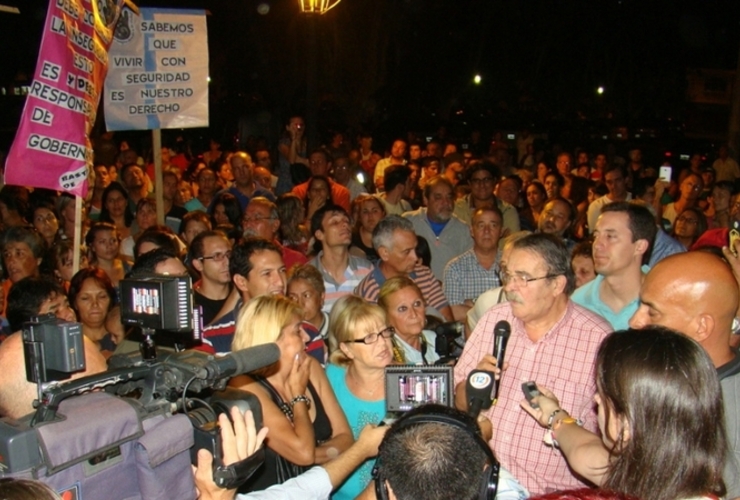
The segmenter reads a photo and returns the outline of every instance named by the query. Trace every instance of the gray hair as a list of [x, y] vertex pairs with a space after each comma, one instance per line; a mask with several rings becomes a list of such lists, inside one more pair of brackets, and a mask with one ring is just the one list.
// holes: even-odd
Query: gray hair
[[555, 276], [561, 275], [565, 277], [567, 282], [564, 290], [565, 296], [570, 296], [575, 289], [575, 276], [570, 264], [570, 255], [564, 243], [558, 238], [552, 235], [543, 233], [535, 233], [526, 236], [514, 242], [513, 249], [529, 250], [535, 252], [543, 258], [547, 266], [547, 274]]
[[390, 215], [380, 220], [373, 232], [372, 239], [373, 247], [377, 252], [381, 246], [390, 249], [393, 245], [393, 235], [396, 230], [408, 231], [414, 234], [414, 229], [412, 223], [407, 219], [398, 215]]

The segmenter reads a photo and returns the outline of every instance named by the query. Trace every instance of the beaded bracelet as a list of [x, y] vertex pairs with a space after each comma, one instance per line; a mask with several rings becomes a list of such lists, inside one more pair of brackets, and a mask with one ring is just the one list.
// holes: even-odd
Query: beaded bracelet
[[306, 403], [308, 409], [309, 407], [310, 409], [310, 401], [308, 397], [304, 395], [300, 395], [293, 398], [290, 403], [291, 407], [292, 407], [297, 403], [301, 402]]

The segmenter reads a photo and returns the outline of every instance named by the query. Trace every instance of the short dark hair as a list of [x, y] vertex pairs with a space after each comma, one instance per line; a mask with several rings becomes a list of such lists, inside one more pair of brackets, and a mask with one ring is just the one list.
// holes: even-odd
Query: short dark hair
[[180, 224], [179, 229], [179, 234], [182, 234], [186, 232], [187, 226], [191, 221], [197, 221], [201, 222], [205, 225], [210, 229], [212, 226], [211, 220], [206, 213], [200, 210], [196, 210], [187, 213], [183, 217]]
[[256, 253], [262, 251], [273, 251], [282, 257], [282, 253], [279, 247], [274, 243], [261, 238], [252, 237], [244, 239], [233, 248], [231, 256], [229, 260], [229, 269], [231, 276], [239, 275], [247, 278], [253, 267], [251, 260], [251, 256]]
[[212, 230], [199, 233], [192, 241], [189, 247], [187, 259], [189, 263], [204, 256], [204, 239], [212, 237], [218, 237], [229, 240], [224, 232], [217, 230]]
[[411, 168], [407, 165], [394, 165], [387, 168], [384, 172], [384, 188], [387, 192], [392, 190], [397, 186], [406, 183], [412, 173]]
[[56, 295], [65, 295], [64, 289], [56, 282], [48, 277], [40, 276], [38, 277], [30, 276], [20, 280], [12, 285], [7, 298], [6, 317], [10, 325], [11, 330], [15, 332], [19, 330], [23, 327], [23, 323], [30, 321], [32, 317], [38, 315], [42, 304], [47, 300]]
[[541, 256], [544, 260], [547, 266], [547, 274], [555, 276], [564, 276], [566, 279], [566, 285], [564, 290], [565, 296], [570, 296], [575, 289], [575, 277], [570, 262], [570, 256], [567, 249], [561, 239], [549, 234], [543, 233], [532, 233], [514, 242], [511, 248], [522, 250], [530, 250]]
[[[320, 208], [311, 216], [310, 226], [311, 236], [314, 237], [315, 232], [323, 229], [323, 219], [327, 213], [341, 213], [349, 218], [349, 215], [343, 207], [333, 204], [326, 204]], [[319, 243], [319, 249], [320, 247], [320, 241]]]
[[576, 244], [573, 248], [571, 252], [571, 261], [575, 258], [581, 256], [588, 257], [589, 259], [593, 259], [593, 242], [590, 240], [585, 240]]
[[136, 276], [156, 274], [156, 269], [159, 264], [169, 259], [179, 259], [176, 253], [174, 253], [169, 249], [163, 247], [152, 250], [141, 255], [134, 263], [131, 270], [127, 276], [135, 277]]
[[109, 277], [103, 270], [96, 266], [92, 266], [78, 271], [72, 278], [70, 282], [69, 290], [67, 295], [71, 306], [75, 313], [79, 313], [76, 303], [76, 299], [80, 292], [84, 283], [88, 279], [93, 279], [97, 284], [103, 288], [110, 299], [108, 309], [106, 313], [110, 311], [116, 304], [117, 300], [117, 293]]
[[432, 253], [428, 242], [424, 236], [417, 235], [417, 244], [415, 250], [417, 258], [421, 259], [423, 265], [427, 267], [431, 267]]
[[469, 184], [471, 183], [472, 177], [475, 173], [481, 171], [485, 171], [489, 173], [492, 177], [495, 183], [500, 178], [500, 174], [498, 169], [496, 165], [491, 162], [486, 160], [487, 161], [477, 162], [470, 166], [467, 172], [466, 178]]
[[613, 171], [619, 171], [625, 179], [627, 177], [627, 173], [625, 168], [620, 164], [609, 164], [605, 169], [603, 175], [605, 181], [605, 178], [607, 174]]
[[548, 177], [554, 177], [558, 185], [558, 186], [562, 188], [565, 184], [565, 180], [563, 176], [558, 172], [554, 170], [550, 170], [545, 176], [545, 180]]
[[614, 202], [603, 206], [600, 213], [614, 212], [627, 214], [628, 218], [628, 225], [632, 235], [632, 243], [640, 239], [645, 239], [648, 243], [648, 248], [643, 256], [642, 263], [646, 264], [649, 260], [654, 243], [657, 231], [657, 226], [654, 218], [650, 211], [645, 207], [635, 203], [625, 202]]
[[141, 247], [144, 243], [152, 243], [159, 248], [166, 248], [172, 253], [178, 256], [180, 252], [179, 247], [175, 240], [175, 236], [170, 229], [164, 226], [153, 226], [148, 228], [136, 239], [133, 250], [134, 254], [134, 260], [138, 259], [141, 255], [140, 251]]

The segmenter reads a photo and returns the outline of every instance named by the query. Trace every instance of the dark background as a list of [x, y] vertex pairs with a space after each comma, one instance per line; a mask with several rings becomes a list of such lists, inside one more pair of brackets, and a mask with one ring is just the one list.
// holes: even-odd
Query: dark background
[[[686, 68], [736, 69], [740, 44], [740, 1], [610, 0], [345, 0], [317, 21], [316, 39], [320, 128], [381, 130], [388, 139], [409, 129], [433, 132], [442, 122], [461, 138], [472, 129], [554, 128], [552, 124], [588, 123], [595, 127], [621, 125], [664, 128], [681, 123], [686, 109]], [[229, 138], [239, 125], [255, 133], [273, 137], [288, 114], [305, 111], [306, 67], [309, 39], [305, 14], [299, 13], [298, 0], [137, 0], [139, 6], [208, 8], [211, 90], [211, 133]], [[26, 81], [32, 76], [47, 6], [46, 0], [0, 0], [3, 4], [19, 6], [22, 15], [0, 14], [0, 29], [4, 42], [0, 57], [0, 86]], [[260, 3], [270, 6], [266, 16], [257, 12]], [[15, 110], [6, 106], [4, 112], [6, 122]], [[482, 75], [481, 85], [473, 84], [474, 74]], [[595, 91], [599, 85], [606, 90], [600, 97]]]

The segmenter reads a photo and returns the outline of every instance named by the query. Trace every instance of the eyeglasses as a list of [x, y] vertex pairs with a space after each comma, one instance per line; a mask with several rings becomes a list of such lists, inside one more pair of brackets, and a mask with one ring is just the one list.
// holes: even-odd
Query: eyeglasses
[[687, 224], [698, 224], [698, 220], [696, 219], [691, 218], [687, 217], [680, 217], [676, 219], [676, 222], [683, 222]]
[[275, 218], [274, 217], [270, 217], [256, 216], [252, 217], [245, 216], [242, 220], [243, 223], [258, 222], [265, 220], [275, 220]]
[[396, 332], [394, 327], [390, 326], [378, 332], [366, 335], [365, 337], [361, 339], [348, 341], [348, 342], [353, 343], [363, 343], [369, 345], [377, 342], [380, 337], [386, 338], [390, 338], [394, 336]]
[[199, 260], [203, 261], [206, 260], [212, 260], [215, 262], [221, 262], [226, 259], [230, 258], [231, 254], [231, 250], [226, 252], [219, 252], [212, 254], [214, 255], [200, 257]]
[[550, 279], [562, 275], [562, 273], [550, 274], [540, 277], [532, 278], [516, 273], [501, 272], [500, 276], [501, 280], [504, 285], [515, 285], [520, 288], [526, 288], [529, 282], [541, 280], [546, 279]]

